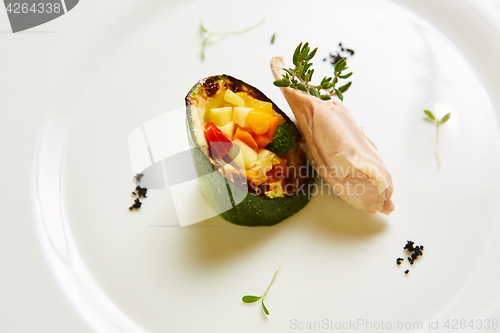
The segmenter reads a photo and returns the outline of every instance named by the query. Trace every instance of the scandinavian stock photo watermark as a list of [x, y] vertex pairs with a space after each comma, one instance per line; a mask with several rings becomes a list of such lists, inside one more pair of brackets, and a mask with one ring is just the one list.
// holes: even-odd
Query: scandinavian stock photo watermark
[[4, 0], [5, 9], [7, 13], [13, 34], [19, 32], [41, 25], [64, 15], [71, 10], [78, 4], [79, 0]]
[[447, 331], [484, 331], [497, 332], [499, 328], [499, 319], [479, 318], [430, 319], [426, 321], [417, 321], [379, 320], [373, 320], [365, 318], [359, 318], [344, 320], [337, 320], [325, 318], [320, 320], [310, 321], [293, 318], [290, 319], [288, 328], [295, 331], [354, 331], [358, 330], [363, 331], [378, 331], [385, 332], [389, 330], [397, 331], [404, 330], [418, 331], [419, 330], [434, 330], [438, 332]]

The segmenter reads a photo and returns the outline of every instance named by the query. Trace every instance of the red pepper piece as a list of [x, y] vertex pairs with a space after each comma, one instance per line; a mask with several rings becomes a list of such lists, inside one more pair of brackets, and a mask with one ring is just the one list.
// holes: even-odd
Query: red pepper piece
[[206, 124], [204, 131], [204, 134], [208, 144], [209, 144], [211, 154], [213, 158], [221, 158], [229, 152], [233, 145], [232, 143], [212, 121]]

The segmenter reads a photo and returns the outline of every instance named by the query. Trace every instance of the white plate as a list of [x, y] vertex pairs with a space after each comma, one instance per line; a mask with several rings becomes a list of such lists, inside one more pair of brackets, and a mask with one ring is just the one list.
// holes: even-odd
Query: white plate
[[[481, 259], [492, 248], [498, 227], [500, 144], [495, 116], [488, 97], [469, 62], [448, 39], [417, 16], [385, 0], [337, 1], [309, 1], [307, 14], [302, 1], [273, 2], [255, 1], [245, 7], [230, 1], [195, 2], [164, 9], [152, 19], [130, 23], [131, 34], [88, 51], [64, 93], [49, 114], [42, 130], [35, 184], [45, 253], [65, 293], [93, 328], [100, 332], [199, 332], [284, 332], [307, 327], [307, 323], [318, 329], [355, 322], [359, 329], [396, 328], [404, 332], [427, 327], [430, 319], [441, 318], [444, 310], [449, 309], [483, 263]], [[319, 47], [316, 62], [316, 80], [331, 73], [331, 66], [320, 59], [337, 50], [339, 41], [357, 52], [348, 60], [354, 86], [345, 94], [345, 103], [379, 148], [394, 179], [396, 211], [389, 216], [372, 215], [354, 210], [334, 195], [316, 195], [302, 211], [274, 227], [250, 228], [233, 225], [217, 217], [186, 228], [179, 227], [169, 190], [150, 190], [139, 212], [128, 212], [134, 188], [127, 139], [134, 128], [155, 117], [182, 106], [184, 97], [194, 83], [205, 76], [227, 73], [257, 87], [285, 111], [292, 114], [278, 89], [273, 86], [268, 62], [273, 55], [283, 55], [289, 65], [292, 52], [301, 40]], [[214, 31], [244, 28], [265, 18], [265, 23], [250, 32], [226, 38], [207, 47], [205, 61], [200, 61], [199, 21]], [[441, 116], [452, 109], [452, 119], [441, 128], [440, 149], [443, 164], [439, 169], [434, 153], [435, 127], [423, 119], [423, 109], [431, 109]], [[425, 255], [412, 266], [395, 264], [395, 259], [406, 254], [401, 249], [409, 238], [425, 246]], [[265, 301], [271, 315], [266, 318], [258, 304], [242, 304], [242, 295], [264, 293], [278, 264], [282, 267]], [[179, 138], [184, 135], [184, 123], [178, 123]], [[276, 32], [275, 44], [269, 41]]]

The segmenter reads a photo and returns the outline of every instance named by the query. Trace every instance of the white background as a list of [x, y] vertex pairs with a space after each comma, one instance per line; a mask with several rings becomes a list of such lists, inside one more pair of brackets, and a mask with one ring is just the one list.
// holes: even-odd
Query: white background
[[[0, 198], [0, 332], [89, 332], [90, 330], [71, 307], [56, 284], [40, 250], [38, 238], [32, 221], [31, 182], [34, 156], [40, 125], [52, 101], [57, 99], [61, 87], [72, 80], [66, 74], [72, 66], [75, 54], [84, 54], [86, 45], [97, 42], [102, 35], [118, 37], [128, 33], [125, 22], [153, 16], [165, 0], [110, 1], [82, 0], [72, 11], [56, 20], [21, 33], [11, 34], [6, 11], [0, 9], [0, 143], [1, 151], [0, 172], [2, 176]], [[451, 39], [474, 64], [498, 114], [500, 107], [499, 80], [493, 78], [500, 77], [500, 43], [488, 43], [500, 34], [500, 0], [414, 0], [394, 0], [408, 7], [425, 18]], [[459, 18], [463, 23], [463, 29], [443, 19], [443, 12], [450, 17]], [[108, 30], [109, 20], [116, 20], [123, 24], [112, 25], [126, 28]], [[480, 25], [465, 23], [477, 21], [480, 16], [484, 17]], [[486, 270], [484, 279], [485, 285], [490, 282]], [[493, 263], [497, 263], [496, 257], [492, 255]]]

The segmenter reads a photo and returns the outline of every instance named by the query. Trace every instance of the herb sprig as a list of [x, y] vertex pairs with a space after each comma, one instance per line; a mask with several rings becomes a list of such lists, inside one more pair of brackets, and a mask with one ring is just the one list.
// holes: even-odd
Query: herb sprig
[[438, 149], [439, 139], [439, 130], [440, 126], [450, 119], [451, 115], [451, 112], [448, 113], [439, 120], [436, 119], [432, 112], [428, 110], [424, 110], [424, 113], [428, 116], [425, 119], [435, 124], [436, 126], [436, 140], [435, 151], [439, 166], [441, 165], [441, 161]]
[[337, 88], [339, 79], [347, 79], [354, 73], [350, 72], [346, 74], [344, 72], [348, 67], [345, 59], [341, 59], [334, 64], [334, 77], [324, 77], [319, 85], [314, 85], [310, 84], [314, 71], [311, 67], [313, 64], [311, 60], [315, 55], [317, 51], [317, 47], [311, 51], [308, 41], [303, 46], [301, 42], [297, 47], [293, 55], [293, 60], [294, 68], [282, 69], [286, 72], [282, 75], [282, 79], [274, 80], [273, 85], [280, 87], [288, 87], [301, 90], [323, 100], [330, 100], [332, 96], [336, 95], [343, 102], [343, 94], [350, 88], [352, 81]]
[[247, 32], [257, 27], [263, 23], [264, 19], [263, 18], [260, 22], [245, 29], [237, 31], [217, 32], [212, 32], [205, 28], [202, 22], [200, 22], [200, 31], [203, 38], [202, 42], [201, 51], [201, 59], [204, 60], [205, 58], [205, 48], [208, 43], [209, 43], [211, 38], [217, 36], [221, 37], [221, 39], [229, 35], [240, 34]]
[[263, 310], [266, 315], [269, 315], [269, 312], [264, 303], [264, 300], [267, 294], [275, 279], [277, 274], [280, 269], [279, 265], [276, 271], [270, 284], [263, 295], [262, 296], [258, 296], [248, 295], [242, 297], [242, 301], [245, 303], [254, 303], [260, 300], [261, 300]]

